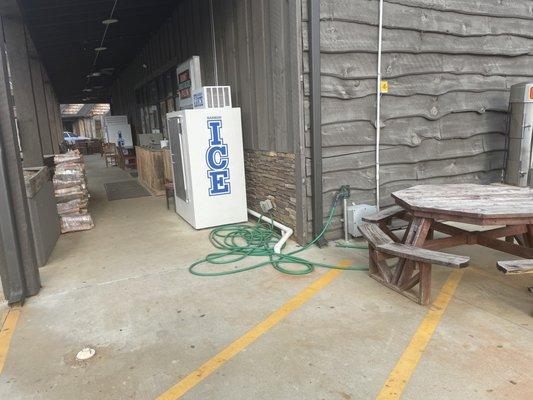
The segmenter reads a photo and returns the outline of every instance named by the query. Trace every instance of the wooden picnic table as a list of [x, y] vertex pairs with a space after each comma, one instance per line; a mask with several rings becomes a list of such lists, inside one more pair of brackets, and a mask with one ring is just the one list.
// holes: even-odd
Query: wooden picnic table
[[[398, 206], [364, 219], [369, 223], [379, 227], [379, 232], [369, 226], [359, 228], [369, 242], [370, 262], [370, 275], [386, 286], [422, 304], [428, 304], [430, 295], [431, 275], [431, 263], [460, 268], [468, 265], [468, 258], [451, 258], [452, 256], [437, 250], [460, 245], [472, 245], [477, 244], [524, 258], [533, 259], [533, 189], [501, 185], [449, 184], [445, 185], [421, 185], [398, 191], [391, 194]], [[398, 217], [408, 221], [408, 227], [401, 239], [390, 230], [388, 225], [393, 217]], [[467, 230], [444, 223], [451, 221], [483, 226], [480, 230]], [[435, 231], [443, 233], [448, 236], [436, 238], [432, 237]], [[391, 258], [398, 258], [397, 262], [391, 266], [385, 262]], [[413, 294], [412, 289], [418, 284], [418, 293]], [[486, 226], [495, 226], [488, 230]]]

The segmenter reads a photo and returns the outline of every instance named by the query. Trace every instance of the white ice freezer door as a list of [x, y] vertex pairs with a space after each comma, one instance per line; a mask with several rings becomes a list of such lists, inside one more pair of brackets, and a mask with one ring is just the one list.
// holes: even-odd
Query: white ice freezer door
[[179, 117], [173, 117], [168, 120], [169, 135], [171, 148], [171, 159], [173, 174], [175, 195], [184, 201], [189, 203], [189, 197], [187, 187], [187, 171], [185, 167], [185, 154], [186, 148], [184, 148], [182, 125]]
[[218, 108], [216, 109], [200, 109], [184, 111], [186, 121], [184, 126], [186, 138], [189, 148], [190, 169], [192, 186], [192, 200], [194, 205], [196, 228], [200, 229], [213, 226], [247, 221], [246, 189], [245, 180], [241, 117], [240, 108]]

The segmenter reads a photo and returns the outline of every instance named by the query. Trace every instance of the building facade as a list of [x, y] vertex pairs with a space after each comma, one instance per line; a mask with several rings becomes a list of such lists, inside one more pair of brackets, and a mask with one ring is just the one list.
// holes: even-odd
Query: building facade
[[[313, 159], [310, 65], [309, 4], [305, 1], [271, 0], [183, 0], [137, 56], [115, 81], [112, 92], [113, 113], [128, 113], [138, 134], [150, 128], [150, 122], [142, 122], [141, 107], [154, 106], [151, 124], [161, 124], [165, 112], [175, 107], [173, 75], [176, 66], [195, 54], [201, 57], [203, 85], [231, 85], [234, 104], [242, 108], [249, 206], [256, 209], [260, 200], [271, 197], [276, 206], [276, 217], [295, 228], [298, 240], [304, 242], [312, 236], [313, 206], [313, 163], [320, 163], [322, 217], [327, 214], [335, 191], [342, 185], [350, 185], [352, 192], [350, 201], [359, 204], [376, 204], [375, 160], [376, 144], [376, 93], [379, 10], [379, 0], [320, 0], [320, 48], [321, 96], [320, 159]], [[380, 158], [380, 205], [392, 205], [391, 192], [405, 187], [423, 183], [477, 182], [500, 182], [505, 160], [508, 99], [511, 84], [533, 79], [533, 12], [529, 1], [480, 0], [475, 2], [424, 0], [387, 0], [383, 2], [382, 77], [389, 89], [382, 96]], [[329, 238], [340, 237], [342, 230], [340, 208], [336, 214]]]

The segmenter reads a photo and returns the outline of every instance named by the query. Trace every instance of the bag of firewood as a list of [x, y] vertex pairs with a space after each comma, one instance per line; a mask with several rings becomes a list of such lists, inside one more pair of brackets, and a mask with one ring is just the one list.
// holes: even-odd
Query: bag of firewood
[[65, 202], [57, 203], [57, 209], [60, 216], [70, 214], [75, 214], [86, 213], [88, 204], [88, 201], [85, 199], [76, 199]]
[[87, 189], [86, 185], [85, 180], [81, 179], [77, 180], [64, 181], [59, 179], [54, 178], [53, 183], [55, 190], [64, 189], [75, 187], [79, 187], [83, 189]]
[[71, 163], [79, 163], [83, 162], [83, 157], [78, 150], [73, 150], [63, 154], [58, 154], [54, 156], [54, 163], [57, 165], [64, 163], [70, 162]]
[[61, 229], [61, 233], [66, 233], [71, 232], [88, 230], [93, 228], [94, 224], [90, 214], [74, 214], [72, 215], [64, 215], [60, 217]]

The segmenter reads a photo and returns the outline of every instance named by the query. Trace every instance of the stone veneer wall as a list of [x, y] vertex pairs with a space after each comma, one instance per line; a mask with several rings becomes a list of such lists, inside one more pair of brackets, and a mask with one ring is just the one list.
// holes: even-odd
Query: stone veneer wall
[[291, 153], [281, 153], [265, 151], [257, 151], [245, 150], [245, 163], [246, 183], [248, 207], [258, 212], [261, 212], [259, 202], [269, 198], [275, 206], [273, 213], [274, 219], [294, 229], [296, 228], [296, 197], [294, 177], [295, 169], [295, 155]]

